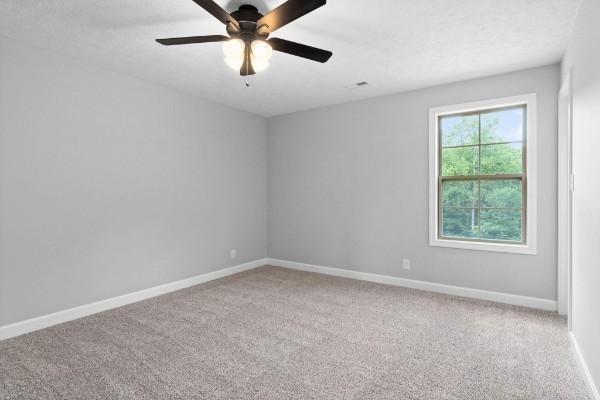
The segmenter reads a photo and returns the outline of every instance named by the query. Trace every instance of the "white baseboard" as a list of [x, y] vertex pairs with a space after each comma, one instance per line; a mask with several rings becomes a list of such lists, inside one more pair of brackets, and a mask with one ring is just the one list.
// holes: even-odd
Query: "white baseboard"
[[255, 268], [265, 265], [269, 265], [354, 279], [404, 287], [471, 298], [480, 299], [552, 311], [556, 311], [557, 307], [556, 301], [509, 294], [440, 284], [349, 270], [327, 267], [276, 259], [265, 258], [186, 279], [115, 297], [15, 323], [0, 327], [0, 340], [6, 339], [97, 313], [168, 293]]
[[593, 400], [600, 400], [600, 391], [595, 383], [590, 371], [584, 358], [575, 336], [574, 336], [573, 332], [570, 332], [570, 338], [573, 349], [574, 349], [575, 357], [582, 373], [587, 386], [591, 395]]
[[557, 311], [557, 301], [503, 293], [441, 284], [409, 279], [342, 269], [269, 258], [267, 261], [269, 265], [341, 277], [410, 288], [439, 293], [484, 300], [550, 311]]
[[267, 264], [267, 259], [260, 259], [254, 261], [223, 269], [154, 287], [84, 305], [65, 310], [0, 327], [0, 340], [7, 339], [69, 321], [150, 298], [210, 281], [259, 267]]

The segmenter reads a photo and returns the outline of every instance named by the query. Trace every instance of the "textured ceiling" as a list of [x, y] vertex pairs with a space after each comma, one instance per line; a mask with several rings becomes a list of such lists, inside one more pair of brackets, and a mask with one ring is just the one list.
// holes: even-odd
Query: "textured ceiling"
[[[274, 55], [269, 69], [249, 79], [251, 86], [247, 88], [242, 77], [224, 65], [221, 44], [215, 43], [164, 48], [154, 42], [154, 38], [224, 33], [224, 26], [190, 0], [0, 0], [0, 35], [86, 59], [105, 67], [182, 90], [207, 99], [265, 116], [269, 116], [521, 69], [558, 62], [566, 46], [580, 0], [360, 0], [329, 0], [327, 5], [279, 30], [272, 35], [333, 51], [334, 55], [326, 65], [279, 53]], [[280, 4], [284, 0], [247, 0], [264, 12]], [[243, 1], [216, 0], [230, 12]], [[370, 85], [357, 89], [346, 88], [360, 81], [368, 81]]]

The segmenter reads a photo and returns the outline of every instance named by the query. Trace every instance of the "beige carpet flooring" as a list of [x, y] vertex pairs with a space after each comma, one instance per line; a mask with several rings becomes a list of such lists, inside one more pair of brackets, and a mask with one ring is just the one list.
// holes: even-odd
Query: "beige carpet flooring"
[[264, 267], [1, 342], [0, 343], [0, 399], [382, 399], [553, 399], [589, 399], [570, 349], [565, 321], [554, 314], [388, 286], [270, 267]]

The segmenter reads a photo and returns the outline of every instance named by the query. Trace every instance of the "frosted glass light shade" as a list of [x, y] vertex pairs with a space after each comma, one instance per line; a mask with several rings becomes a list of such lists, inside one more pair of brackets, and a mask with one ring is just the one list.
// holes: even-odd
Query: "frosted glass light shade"
[[[250, 53], [252, 65], [255, 72], [259, 72], [265, 69], [269, 66], [269, 61], [272, 56], [273, 51], [270, 45], [265, 40], [254, 40], [250, 45]], [[225, 62], [231, 69], [238, 70], [243, 66], [246, 45], [243, 40], [237, 38], [226, 41], [223, 46], [223, 51], [225, 55]]]
[[266, 41], [260, 40], [254, 40], [251, 44], [251, 57], [252, 65], [255, 71], [259, 72], [265, 69], [269, 66], [269, 61], [272, 56], [273, 51], [270, 45]]
[[235, 70], [239, 70], [242, 66], [244, 58], [245, 44], [243, 40], [239, 39], [230, 39], [224, 43], [223, 47], [223, 51], [225, 55], [225, 63], [230, 67]]

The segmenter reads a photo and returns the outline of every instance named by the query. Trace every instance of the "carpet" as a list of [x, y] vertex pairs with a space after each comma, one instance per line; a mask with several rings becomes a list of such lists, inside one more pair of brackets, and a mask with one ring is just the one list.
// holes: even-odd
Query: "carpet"
[[565, 321], [556, 314], [516, 307], [267, 266], [0, 342], [0, 399], [361, 399], [478, 399], [588, 399], [584, 383], [579, 375], [571, 350]]

